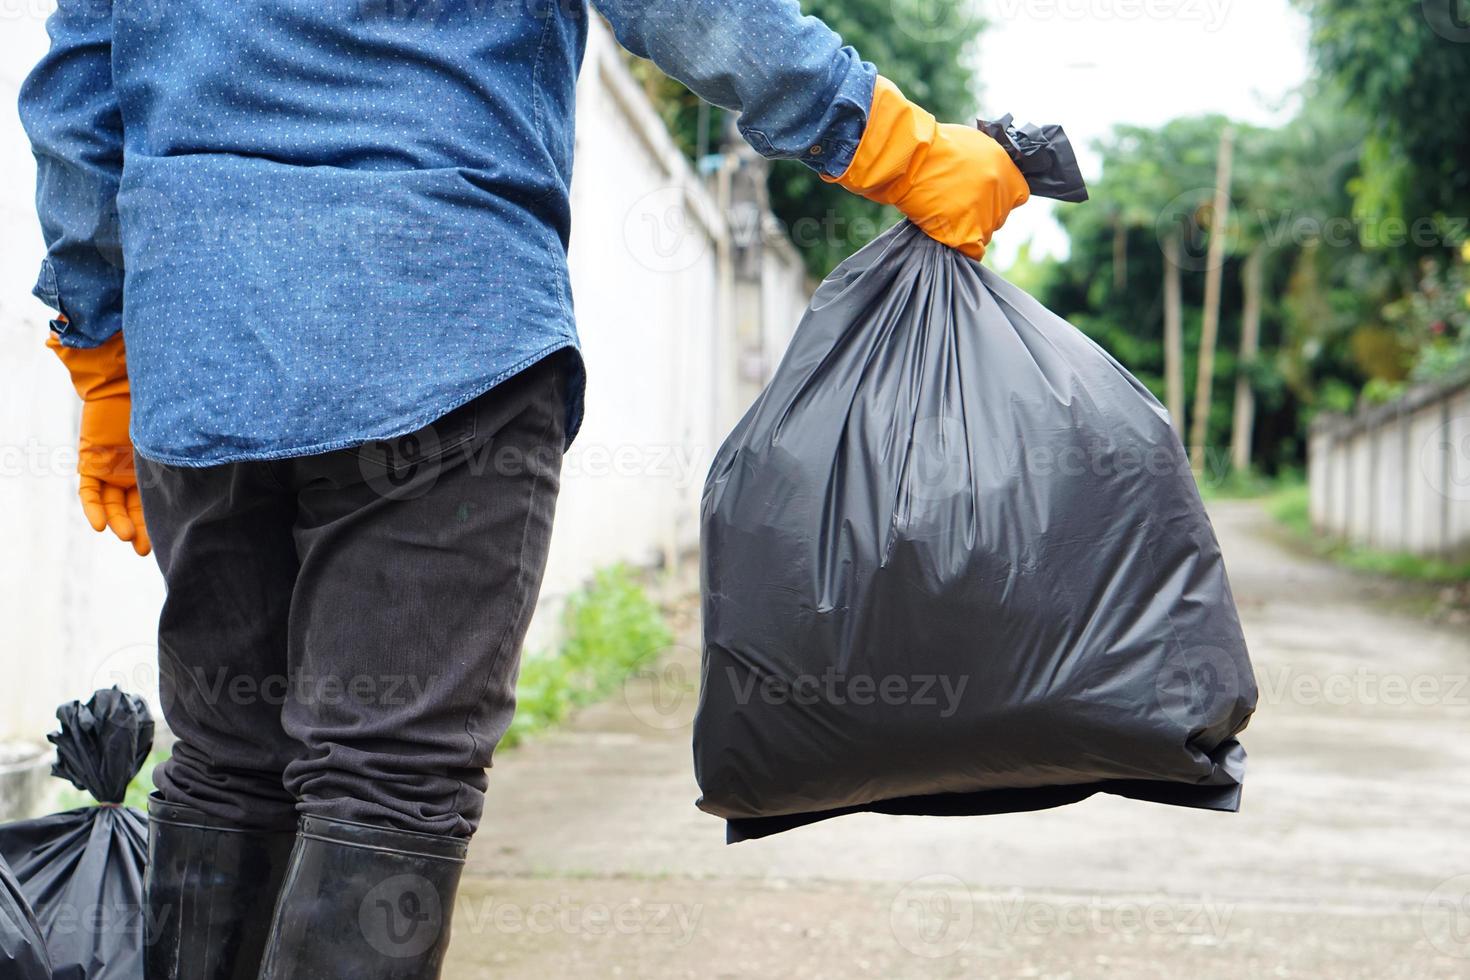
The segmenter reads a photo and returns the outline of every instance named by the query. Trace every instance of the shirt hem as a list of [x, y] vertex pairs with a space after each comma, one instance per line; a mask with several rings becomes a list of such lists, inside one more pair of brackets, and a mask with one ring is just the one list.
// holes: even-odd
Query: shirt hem
[[[134, 450], [147, 460], [165, 465], [197, 469], [242, 462], [264, 462], [317, 455], [363, 445], [370, 442], [393, 439], [421, 428], [488, 392], [500, 384], [549, 356], [565, 349], [580, 350], [577, 341], [570, 339], [561, 339], [491, 377], [487, 382], [474, 386], [467, 394], [412, 420], [372, 435], [333, 440], [289, 448], [239, 452], [221, 456], [204, 458], [180, 456], [154, 450], [134, 440]], [[574, 433], [572, 418], [580, 421], [581, 409], [569, 404], [568, 443]]]

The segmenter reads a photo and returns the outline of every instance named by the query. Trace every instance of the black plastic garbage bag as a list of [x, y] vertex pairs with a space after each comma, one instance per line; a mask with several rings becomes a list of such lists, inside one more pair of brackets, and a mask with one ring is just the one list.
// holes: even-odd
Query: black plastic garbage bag
[[115, 688], [97, 691], [87, 703], [71, 702], [58, 708], [60, 730], [48, 736], [58, 749], [53, 774], [90, 793], [100, 804], [0, 826], [0, 856], [9, 863], [34, 912], [47, 947], [56, 980], [141, 980], [143, 975], [142, 880], [146, 857], [147, 825], [145, 814], [122, 805], [128, 784], [144, 765], [153, 744], [154, 724], [145, 701]]
[[53, 975], [45, 944], [32, 911], [8, 865], [0, 858], [0, 977], [4, 980], [51, 980]]
[[1060, 125], [1017, 124], [1008, 113], [997, 121], [978, 121], [978, 127], [1002, 146], [1025, 177], [1033, 195], [1074, 203], [1086, 202], [1089, 195], [1069, 139]]
[[1256, 705], [1255, 683], [1219, 550], [1179, 441], [1158, 401], [1104, 350], [1001, 277], [904, 223], [882, 234], [821, 283], [771, 383], [719, 450], [704, 488], [702, 512], [704, 652], [693, 752], [702, 809], [727, 819], [730, 841], [756, 838], [844, 813], [975, 814], [1036, 809], [1074, 802], [1098, 792], [1221, 811], [1238, 808], [1246, 754], [1236, 739]]

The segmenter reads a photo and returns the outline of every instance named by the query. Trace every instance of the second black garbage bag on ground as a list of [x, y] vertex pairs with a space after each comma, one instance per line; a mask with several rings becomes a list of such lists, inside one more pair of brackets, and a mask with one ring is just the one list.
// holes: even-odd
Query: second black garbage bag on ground
[[33, 912], [19, 885], [4, 859], [0, 856], [0, 978], [7, 980], [54, 980], [46, 945]]
[[1181, 445], [1160, 403], [1112, 357], [1025, 292], [906, 223], [889, 230], [841, 265], [819, 287], [773, 380], [717, 454], [702, 499], [704, 660], [694, 745], [701, 808], [727, 820], [730, 841], [763, 836], [843, 813], [975, 814], [1034, 809], [1077, 801], [1100, 791], [1146, 800], [1221, 810], [1238, 808], [1246, 754], [1236, 738], [1256, 705], [1256, 686], [1217, 543]]
[[[0, 826], [0, 858], [8, 863], [45, 943], [53, 980], [144, 980], [144, 924], [143, 879], [147, 850], [147, 820], [139, 810], [123, 805], [129, 785], [145, 764], [153, 743], [154, 723], [145, 701], [115, 688], [97, 691], [87, 702], [73, 701], [58, 707], [59, 730], [48, 736], [58, 751], [52, 773], [93, 797], [98, 804]], [[0, 980], [11, 979], [0, 971]]]

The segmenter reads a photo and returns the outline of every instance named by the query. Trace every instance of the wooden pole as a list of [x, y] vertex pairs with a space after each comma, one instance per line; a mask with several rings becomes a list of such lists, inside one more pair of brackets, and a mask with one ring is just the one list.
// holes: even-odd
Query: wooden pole
[[1193, 418], [1191, 427], [1190, 450], [1192, 468], [1197, 477], [1203, 474], [1206, 461], [1206, 444], [1212, 397], [1212, 382], [1220, 316], [1223, 269], [1228, 231], [1229, 190], [1233, 163], [1234, 129], [1228, 126], [1222, 132], [1209, 233], [1210, 237], [1207, 255], [1206, 284]]
[[1261, 314], [1264, 247], [1257, 245], [1250, 254], [1243, 268], [1243, 301], [1242, 328], [1238, 358], [1239, 366], [1235, 386], [1231, 460], [1233, 470], [1239, 474], [1247, 473], [1251, 464], [1251, 450], [1255, 411], [1255, 400], [1248, 373], [1258, 354]]
[[1127, 229], [1121, 215], [1115, 214], [1113, 218], [1113, 240], [1112, 244], [1114, 289], [1119, 292], [1126, 288], [1127, 282]]
[[1182, 286], [1179, 262], [1180, 232], [1175, 228], [1164, 241], [1163, 246], [1165, 264], [1164, 289], [1164, 341], [1166, 406], [1174, 429], [1182, 437], [1185, 431], [1185, 408], [1182, 321]]

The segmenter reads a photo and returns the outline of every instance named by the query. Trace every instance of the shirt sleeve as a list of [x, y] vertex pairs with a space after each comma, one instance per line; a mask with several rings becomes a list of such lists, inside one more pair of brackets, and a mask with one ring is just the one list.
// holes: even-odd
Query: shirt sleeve
[[799, 159], [817, 171], [835, 177], [846, 171], [864, 131], [877, 72], [820, 20], [802, 14], [797, 0], [592, 0], [610, 23], [619, 42], [634, 54], [647, 58], [708, 102], [741, 113], [737, 126], [747, 141], [765, 157]]
[[123, 266], [116, 198], [123, 165], [123, 125], [112, 81], [112, 4], [106, 0], [62, 0], [47, 24], [51, 48], [22, 85], [19, 112], [38, 165], [36, 203], [47, 251], [33, 293], [61, 315], [51, 323], [65, 347], [95, 347], [122, 329]]

